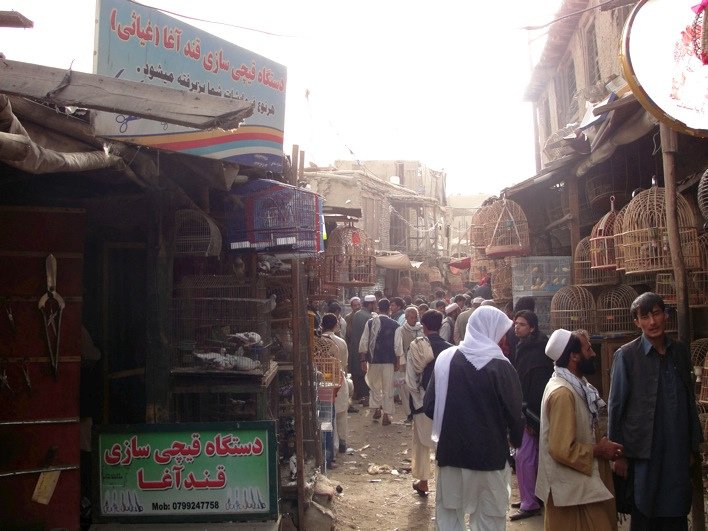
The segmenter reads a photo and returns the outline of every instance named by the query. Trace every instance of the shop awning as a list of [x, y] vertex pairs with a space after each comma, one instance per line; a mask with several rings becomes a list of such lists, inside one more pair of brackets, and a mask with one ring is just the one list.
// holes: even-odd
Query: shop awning
[[392, 252], [387, 254], [376, 256], [376, 266], [396, 270], [403, 270], [416, 269], [421, 266], [422, 262], [411, 261], [408, 255], [398, 252]]
[[470, 269], [471, 263], [471, 257], [466, 257], [455, 261], [452, 261], [448, 264], [450, 268], [461, 270]]

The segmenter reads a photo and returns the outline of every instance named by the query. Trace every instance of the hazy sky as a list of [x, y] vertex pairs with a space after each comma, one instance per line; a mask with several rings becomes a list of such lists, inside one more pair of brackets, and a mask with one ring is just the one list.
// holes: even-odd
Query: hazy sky
[[[542, 32], [529, 33], [519, 27], [550, 21], [561, 0], [512, 3], [447, 0], [430, 1], [360, 0], [351, 3], [332, 0], [225, 2], [221, 0], [152, 0], [143, 3], [152, 7], [163, 7], [174, 13], [287, 35], [282, 37], [186, 19], [187, 23], [288, 66], [284, 153], [289, 154], [294, 143], [306, 151], [306, 161], [326, 165], [337, 159], [418, 159], [434, 169], [445, 169], [448, 174], [448, 193], [498, 193], [503, 187], [522, 181], [535, 173], [531, 104], [520, 102], [530, 75], [529, 39], [533, 40], [535, 55], [544, 41]], [[33, 29], [0, 28], [0, 49], [9, 59], [57, 67], [92, 72], [93, 66], [95, 0], [0, 0], [0, 10], [16, 10], [35, 22]]]

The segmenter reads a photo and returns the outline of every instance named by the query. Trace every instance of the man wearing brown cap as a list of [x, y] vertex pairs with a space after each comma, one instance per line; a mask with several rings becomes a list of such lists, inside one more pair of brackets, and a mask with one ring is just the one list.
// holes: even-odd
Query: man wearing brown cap
[[545, 529], [571, 531], [617, 530], [617, 520], [609, 461], [622, 456], [623, 446], [598, 435], [598, 410], [605, 405], [596, 389], [584, 377], [595, 372], [594, 352], [582, 333], [558, 329], [551, 336], [546, 346], [546, 355], [555, 362], [554, 372], [547, 384], [542, 398], [540, 419], [539, 462], [535, 493], [545, 504]]

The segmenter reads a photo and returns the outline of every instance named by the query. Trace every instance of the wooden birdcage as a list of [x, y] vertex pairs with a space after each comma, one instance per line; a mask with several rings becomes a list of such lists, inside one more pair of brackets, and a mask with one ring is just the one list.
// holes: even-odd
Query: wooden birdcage
[[706, 359], [706, 353], [708, 353], [708, 338], [700, 338], [702, 339], [697, 339], [691, 342], [690, 346], [691, 356], [691, 363], [697, 378], [697, 382], [701, 381], [702, 372]]
[[699, 209], [704, 219], [704, 220], [708, 221], [708, 169], [706, 169], [703, 174], [699, 182], [697, 194], [697, 201]]
[[325, 284], [348, 287], [371, 286], [376, 283], [376, 262], [373, 245], [369, 237], [360, 229], [350, 225], [335, 228], [328, 238], [328, 243], [324, 253], [323, 278]]
[[548, 215], [549, 222], [557, 221], [564, 217], [568, 212], [568, 203], [565, 190], [565, 182], [561, 182], [555, 184], [547, 190], [546, 201], [546, 208]]
[[[622, 222], [623, 257], [626, 272], [646, 272], [670, 270], [673, 268], [666, 225], [665, 189], [653, 185], [650, 189], [640, 192], [629, 203]], [[683, 196], [677, 194], [676, 217], [685, 266], [688, 270], [700, 268], [700, 256], [695, 216], [689, 203]]]
[[503, 198], [501, 200], [494, 202], [486, 213], [485, 228], [485, 233], [490, 241], [485, 249], [487, 256], [493, 258], [500, 258], [510, 256], [526, 256], [530, 253], [529, 229], [526, 216], [521, 207], [516, 202]]
[[332, 387], [337, 388], [341, 387], [340, 373], [341, 369], [341, 365], [335, 354], [338, 348], [334, 340], [326, 336], [315, 337], [314, 344], [314, 349], [312, 354], [314, 366], [322, 375], [318, 382], [321, 387]]
[[512, 269], [510, 261], [505, 259], [500, 259], [495, 261], [494, 269], [492, 273], [492, 277], [491, 281], [493, 298], [496, 301], [500, 301], [511, 300], [513, 296], [512, 287]]
[[590, 253], [590, 245], [589, 236], [580, 240], [576, 247], [573, 259], [574, 261], [573, 265], [574, 271], [573, 283], [578, 286], [583, 286], [587, 287], [596, 286], [616, 285], [619, 281], [619, 273], [614, 269], [595, 269], [591, 268]]
[[591, 330], [595, 329], [596, 313], [596, 306], [591, 292], [582, 287], [574, 285], [560, 288], [555, 294], [551, 301], [550, 312], [551, 326], [553, 329], [564, 328], [568, 330], [574, 330], [580, 328]]
[[483, 248], [478, 248], [472, 247], [470, 255], [470, 274], [471, 280], [475, 282], [481, 278], [487, 273], [491, 273], [495, 267], [495, 261], [487, 256]]
[[544, 232], [545, 233], [532, 236], [531, 247], [531, 256], [564, 256], [568, 254], [563, 248], [563, 244], [557, 236], [550, 233]]
[[621, 284], [603, 290], [598, 297], [597, 306], [597, 328], [600, 333], [605, 334], [627, 334], [635, 332], [637, 329], [631, 316], [630, 309], [632, 303], [638, 295], [636, 291], [628, 285]]
[[176, 210], [175, 217], [175, 255], [190, 256], [219, 256], [222, 248], [222, 236], [215, 222], [201, 211], [189, 209]]
[[622, 229], [624, 215], [628, 206], [627, 203], [616, 215], [614, 221], [614, 231], [613, 235], [614, 241], [614, 248], [616, 267], [617, 271], [625, 271], [624, 260], [624, 249]]
[[700, 393], [699, 398], [699, 402], [702, 404], [708, 405], [708, 357], [705, 357], [701, 377], [702, 384]]
[[489, 206], [481, 206], [472, 214], [469, 237], [469, 241], [472, 248], [478, 248], [483, 250], [489, 243], [489, 242], [485, 236], [485, 226], [486, 212], [489, 208]]
[[323, 301], [327, 300], [338, 299], [340, 294], [340, 288], [332, 284], [325, 284], [324, 279], [325, 262], [323, 253], [319, 253], [310, 257], [305, 260], [305, 271], [307, 278], [307, 292], [309, 301]]
[[610, 199], [610, 211], [606, 214], [594, 225], [589, 239], [590, 247], [590, 260], [592, 269], [616, 269], [617, 267], [615, 252], [615, 243], [614, 236], [615, 224], [617, 213], [615, 209], [615, 199], [613, 195]]
[[701, 265], [700, 270], [708, 270], [708, 231], [700, 234], [698, 238], [699, 248], [701, 260]]

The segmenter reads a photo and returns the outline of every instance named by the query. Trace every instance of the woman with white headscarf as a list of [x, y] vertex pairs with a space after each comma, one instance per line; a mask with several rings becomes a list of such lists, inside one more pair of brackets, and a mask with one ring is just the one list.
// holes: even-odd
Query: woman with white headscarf
[[509, 445], [520, 447], [525, 420], [521, 410], [522, 402], [521, 386], [515, 370], [497, 345], [513, 322], [501, 311], [491, 306], [482, 306], [473, 313], [467, 325], [465, 337], [461, 345], [444, 350], [436, 359], [434, 373], [425, 395], [425, 413], [433, 419], [432, 439], [437, 442], [436, 458], [438, 463], [436, 501], [436, 527], [440, 530], [465, 530], [465, 513], [470, 514], [470, 529], [505, 529], [510, 490], [510, 469], [507, 462]]

